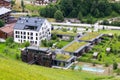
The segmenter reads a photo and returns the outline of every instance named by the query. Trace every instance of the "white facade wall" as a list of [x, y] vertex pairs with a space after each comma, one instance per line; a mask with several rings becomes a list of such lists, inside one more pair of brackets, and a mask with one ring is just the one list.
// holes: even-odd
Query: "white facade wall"
[[28, 41], [32, 44], [31, 45], [39, 46], [41, 42], [41, 40], [46, 39], [50, 39], [51, 37], [51, 25], [46, 19], [41, 27], [42, 28], [38, 31], [26, 30], [22, 30], [14, 29], [14, 41], [18, 43], [23, 43], [27, 41]]

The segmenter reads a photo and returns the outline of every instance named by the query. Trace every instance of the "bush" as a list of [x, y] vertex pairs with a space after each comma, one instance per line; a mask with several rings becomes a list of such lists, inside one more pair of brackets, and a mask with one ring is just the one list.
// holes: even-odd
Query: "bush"
[[30, 45], [29, 41], [25, 41], [27, 42], [24, 42], [24, 47], [26, 47], [30, 46]]
[[119, 68], [115, 71], [117, 74], [118, 75], [120, 75], [120, 68]]
[[5, 23], [5, 22], [2, 21], [4, 20], [0, 20], [0, 27], [3, 27]]
[[118, 66], [117, 62], [114, 62], [113, 65], [113, 70], [115, 70], [119, 67]]
[[57, 35], [56, 34], [52, 34], [52, 38], [51, 36], [52, 40], [56, 40], [57, 39]]
[[6, 45], [11, 45], [14, 41], [15, 40], [11, 37], [10, 37], [6, 39]]
[[105, 67], [108, 67], [109, 65], [109, 63], [107, 62], [105, 62]]
[[66, 28], [62, 28], [63, 33], [64, 32], [67, 32], [67, 29]]
[[19, 54], [15, 53], [17, 54], [15, 56], [17, 60], [20, 58]]
[[57, 10], [54, 15], [54, 17], [56, 20], [57, 21], [64, 21], [64, 17], [62, 12], [59, 10]]

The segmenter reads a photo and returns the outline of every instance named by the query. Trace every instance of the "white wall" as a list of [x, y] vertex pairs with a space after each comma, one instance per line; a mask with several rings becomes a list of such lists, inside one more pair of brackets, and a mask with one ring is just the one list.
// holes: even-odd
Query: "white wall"
[[[31, 44], [32, 45], [39, 46], [41, 41], [41, 40], [46, 39], [50, 39], [51, 37], [51, 25], [46, 19], [45, 21], [41, 27], [40, 31], [36, 32], [38, 31], [26, 30], [20, 30], [14, 29], [14, 41], [18, 43], [24, 43], [25, 41], [29, 41]], [[19, 31], [19, 34], [16, 34], [16, 30], [18, 33]], [[24, 32], [27, 34], [24, 35]], [[33, 33], [32, 37], [31, 34], [31, 33]], [[26, 37], [24, 40], [24, 36]], [[33, 37], [33, 39], [30, 38]], [[16, 36], [16, 35], [17, 35], [17, 39]], [[49, 30], [49, 31], [48, 32], [48, 30]], [[21, 33], [22, 31], [22, 34]], [[29, 32], [29, 35], [28, 34]], [[49, 35], [49, 33], [50, 33], [50, 34]], [[39, 35], [36, 35], [37, 34]], [[19, 36], [19, 37], [18, 38], [18, 36]], [[22, 36], [22, 39], [21, 37]], [[29, 40], [28, 38], [29, 37]], [[37, 37], [37, 40], [36, 39]], [[23, 42], [21, 42], [21, 41], [22, 41]], [[36, 43], [37, 42], [37, 45]]]

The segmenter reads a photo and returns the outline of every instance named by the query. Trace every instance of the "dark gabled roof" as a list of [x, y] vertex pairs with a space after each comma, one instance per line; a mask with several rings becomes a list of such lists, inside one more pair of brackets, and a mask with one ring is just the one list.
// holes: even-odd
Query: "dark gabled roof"
[[24, 30], [26, 26], [36, 26], [38, 28], [33, 31], [39, 31], [45, 20], [44, 18], [34, 17], [20, 17], [14, 27], [14, 29], [23, 30]]

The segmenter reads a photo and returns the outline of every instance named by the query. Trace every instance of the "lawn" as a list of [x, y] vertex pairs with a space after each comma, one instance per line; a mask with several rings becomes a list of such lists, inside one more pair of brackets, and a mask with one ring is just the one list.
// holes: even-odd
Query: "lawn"
[[70, 55], [58, 54], [56, 56], [57, 61], [58, 60], [64, 60], [64, 61], [68, 60], [71, 56]]
[[73, 52], [77, 50], [81, 47], [85, 45], [86, 44], [88, 43], [84, 42], [73, 42], [73, 43], [64, 49], [64, 50], [69, 52]]
[[43, 67], [35, 65], [29, 65], [20, 61], [12, 60], [8, 58], [2, 58], [0, 55], [0, 80], [95, 80], [100, 79], [100, 80], [104, 79], [104, 80], [109, 78], [111, 77], [98, 75], [94, 74], [94, 75], [88, 72], [78, 71], [69, 70], [55, 69]]
[[[24, 48], [22, 47], [24, 46], [16, 43], [14, 43], [8, 46], [4, 43], [0, 43], [0, 55], [6, 56], [12, 58], [12, 59], [16, 59], [18, 57], [20, 60], [20, 51], [21, 53], [20, 48]], [[13, 45], [12, 46], [12, 47], [9, 46]]]
[[91, 32], [89, 33], [88, 33], [81, 38], [79, 39], [82, 40], [88, 41], [95, 38], [101, 34], [97, 32]]
[[55, 34], [65, 35], [76, 36], [77, 34], [78, 33], [74, 33], [71, 31], [67, 31], [65, 32], [61, 30], [52, 30], [52, 34], [57, 33]]
[[42, 47], [53, 47], [53, 44], [55, 44], [54, 48], [55, 47], [56, 47], [60, 49], [70, 43], [70, 41], [60, 40], [56, 39], [58, 40], [51, 40], [53, 39], [50, 40], [45, 42], [41, 42], [43, 43], [39, 46]]

